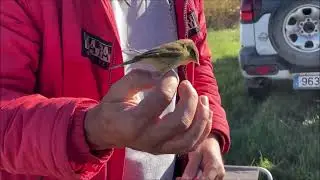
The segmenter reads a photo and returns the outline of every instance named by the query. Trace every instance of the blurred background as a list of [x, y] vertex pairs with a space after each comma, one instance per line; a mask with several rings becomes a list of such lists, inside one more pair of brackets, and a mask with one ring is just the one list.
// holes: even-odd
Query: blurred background
[[205, 0], [205, 8], [207, 24], [208, 28], [214, 29], [216, 30], [236, 27], [239, 23], [240, 0], [226, 0], [222, 1], [216, 0]]
[[289, 81], [280, 82], [281, 86], [274, 85], [271, 93], [265, 100], [257, 100], [247, 96], [244, 84], [244, 79], [241, 74], [238, 61], [238, 56], [240, 48], [239, 25], [239, 18], [240, 0], [205, 0], [205, 8], [208, 31], [208, 39], [213, 55], [213, 61], [215, 74], [219, 85], [223, 105], [226, 111], [231, 130], [232, 142], [230, 153], [225, 156], [226, 164], [235, 165], [256, 165], [264, 167], [270, 170], [276, 180], [320, 180], [320, 142], [319, 134], [320, 124], [320, 114], [319, 91], [294, 91]]

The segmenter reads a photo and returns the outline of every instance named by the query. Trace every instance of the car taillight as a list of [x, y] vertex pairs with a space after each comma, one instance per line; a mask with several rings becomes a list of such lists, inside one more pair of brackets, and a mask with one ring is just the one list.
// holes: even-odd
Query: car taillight
[[251, 22], [253, 21], [254, 13], [253, 9], [254, 1], [255, 0], [242, 0], [241, 2], [240, 17], [242, 22]]
[[254, 17], [258, 10], [259, 11], [261, 7], [261, 0], [241, 0], [240, 16], [240, 20], [245, 23], [249, 23], [254, 21]]
[[262, 65], [260, 66], [249, 66], [245, 67], [245, 71], [246, 71], [248, 75], [272, 75], [277, 73], [278, 71], [278, 67], [275, 65]]

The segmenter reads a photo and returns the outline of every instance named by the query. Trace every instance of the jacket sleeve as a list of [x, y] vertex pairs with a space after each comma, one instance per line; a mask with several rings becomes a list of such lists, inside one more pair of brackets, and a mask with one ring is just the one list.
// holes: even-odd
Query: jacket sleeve
[[197, 46], [199, 51], [200, 65], [195, 67], [194, 80], [194, 86], [197, 91], [199, 95], [207, 95], [209, 99], [210, 105], [210, 109], [214, 112], [213, 118], [213, 122], [212, 133], [216, 134], [219, 138], [222, 153], [228, 152], [230, 147], [230, 132], [229, 127], [224, 109], [221, 104], [221, 98], [219, 93], [218, 86], [216, 79], [213, 72], [213, 66], [211, 60], [211, 51], [208, 45], [207, 40], [207, 32], [203, 0], [196, 0], [197, 5], [198, 9], [198, 19], [200, 32], [199, 37], [196, 41]]
[[88, 99], [64, 98], [47, 98], [39, 94], [35, 94], [34, 91], [41, 47], [41, 34], [34, 25], [27, 12], [27, 6], [18, 1], [8, 0], [1, 1], [0, 12], [0, 45], [1, 49], [0, 54], [0, 142], [0, 170], [4, 170], [10, 173], [15, 174], [49, 176], [61, 179], [87, 179], [92, 177], [99, 172], [111, 155], [113, 150], [107, 150], [98, 156], [91, 153], [85, 138], [84, 127], [84, 119], [87, 109], [97, 104], [96, 101]]

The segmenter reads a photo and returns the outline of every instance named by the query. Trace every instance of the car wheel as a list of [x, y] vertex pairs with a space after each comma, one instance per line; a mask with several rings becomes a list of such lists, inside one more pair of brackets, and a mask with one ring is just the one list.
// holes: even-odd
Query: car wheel
[[262, 100], [269, 96], [271, 89], [272, 84], [272, 80], [267, 78], [253, 78], [251, 79], [246, 79], [245, 81], [245, 85], [247, 92], [247, 93], [249, 97], [253, 97], [255, 99]]
[[317, 0], [295, 0], [291, 1], [282, 1], [281, 7], [274, 13], [271, 19], [269, 28], [270, 39], [273, 45], [281, 57], [282, 57], [290, 63], [303, 66], [320, 66], [320, 17], [319, 19], [320, 11], [320, 2]]

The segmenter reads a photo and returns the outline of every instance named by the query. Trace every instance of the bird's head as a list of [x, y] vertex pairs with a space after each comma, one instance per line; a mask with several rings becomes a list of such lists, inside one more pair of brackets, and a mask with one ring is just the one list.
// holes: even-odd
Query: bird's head
[[189, 61], [193, 62], [199, 65], [199, 53], [197, 48], [194, 42], [192, 41], [194, 40], [186, 39], [184, 41], [183, 39], [186, 48], [189, 54]]

